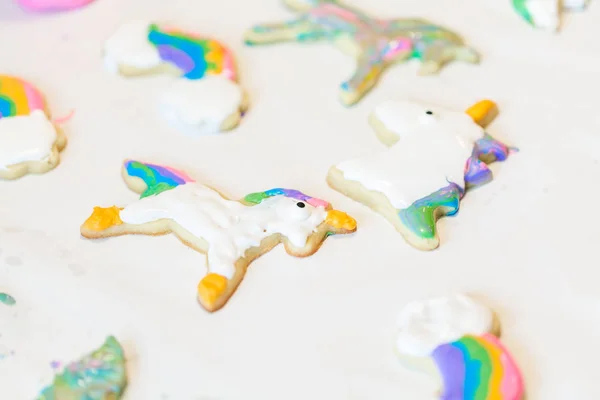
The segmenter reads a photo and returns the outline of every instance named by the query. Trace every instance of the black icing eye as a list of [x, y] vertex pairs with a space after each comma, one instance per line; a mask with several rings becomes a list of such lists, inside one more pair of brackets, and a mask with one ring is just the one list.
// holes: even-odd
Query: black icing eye
[[429, 110], [427, 110], [426, 113], [428, 115], [433, 115], [433, 112]]
[[305, 207], [305, 203], [303, 202], [300, 202], [296, 203], [297, 207], [302, 208], [303, 208]]

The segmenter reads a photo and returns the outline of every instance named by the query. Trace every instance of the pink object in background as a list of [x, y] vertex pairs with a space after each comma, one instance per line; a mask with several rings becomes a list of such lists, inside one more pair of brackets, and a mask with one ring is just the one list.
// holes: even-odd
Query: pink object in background
[[94, 0], [16, 0], [22, 7], [32, 11], [38, 11], [42, 12], [49, 11], [61, 11], [74, 9], [85, 6]]

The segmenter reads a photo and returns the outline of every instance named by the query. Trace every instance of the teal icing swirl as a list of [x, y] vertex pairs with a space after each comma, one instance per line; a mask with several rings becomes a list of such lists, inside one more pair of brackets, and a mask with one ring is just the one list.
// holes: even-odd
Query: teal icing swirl
[[16, 304], [16, 300], [10, 295], [6, 293], [0, 293], [0, 303], [4, 304], [8, 306], [11, 306]]
[[110, 336], [100, 348], [78, 360], [66, 366], [61, 374], [56, 375], [53, 384], [44, 389], [37, 400], [116, 400], [120, 399], [127, 385], [124, 351], [116, 338]]

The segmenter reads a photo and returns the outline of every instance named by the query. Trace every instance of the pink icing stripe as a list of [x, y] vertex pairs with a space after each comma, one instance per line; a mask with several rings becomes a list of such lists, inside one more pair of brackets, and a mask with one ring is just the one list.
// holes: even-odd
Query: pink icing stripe
[[161, 166], [164, 168], [175, 175], [179, 177], [187, 182], [195, 182], [193, 178], [192, 178], [186, 173], [182, 171], [175, 169], [171, 167]]
[[502, 380], [500, 389], [505, 399], [510, 400], [519, 400], [523, 398], [524, 392], [524, 386], [522, 376], [520, 371], [518, 368], [516, 363], [508, 351], [494, 335], [487, 333], [481, 336], [486, 340], [496, 345], [502, 352], [500, 358], [504, 372], [504, 375]]
[[93, 1], [94, 0], [18, 0], [18, 2], [21, 6], [34, 11], [53, 11], [70, 10], [84, 6]]
[[163, 31], [170, 34], [174, 34], [185, 35], [198, 40], [215, 41], [223, 50], [223, 56], [222, 60], [223, 64], [223, 68], [222, 75], [223, 75], [230, 80], [237, 81], [237, 74], [234, 57], [229, 49], [221, 43], [213, 39], [203, 37], [199, 34], [167, 25], [161, 25], [160, 28]]
[[305, 201], [309, 202], [307, 203], [315, 207], [319, 207], [320, 206], [326, 208], [329, 206], [329, 203], [323, 200], [315, 198], [311, 198]]
[[44, 101], [43, 97], [39, 91], [32, 85], [28, 82], [22, 81], [23, 87], [27, 97], [28, 101], [28, 105], [30, 112], [37, 110], [44, 110]]

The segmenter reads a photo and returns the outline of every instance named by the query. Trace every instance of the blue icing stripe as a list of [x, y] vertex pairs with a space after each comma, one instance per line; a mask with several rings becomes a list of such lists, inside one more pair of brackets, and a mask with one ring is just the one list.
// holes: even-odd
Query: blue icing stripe
[[0, 96], [0, 118], [12, 116], [14, 113], [13, 108], [14, 110], [14, 104], [11, 100], [4, 97]]
[[465, 365], [464, 397], [464, 400], [471, 400], [476, 398], [476, 395], [479, 388], [482, 362], [472, 358], [467, 346], [459, 341], [453, 343], [453, 346], [457, 348], [462, 352]]
[[171, 186], [177, 186], [186, 183], [184, 179], [178, 176], [174, 173], [163, 167], [157, 165], [147, 164], [135, 161], [127, 161], [126, 166], [128, 175], [142, 179], [148, 186], [154, 186], [161, 183], [170, 185]]

